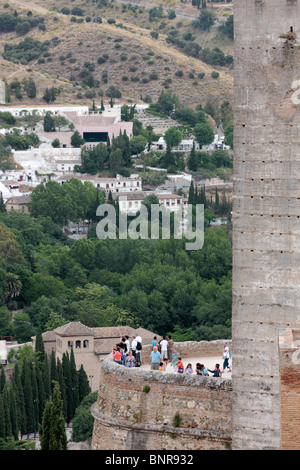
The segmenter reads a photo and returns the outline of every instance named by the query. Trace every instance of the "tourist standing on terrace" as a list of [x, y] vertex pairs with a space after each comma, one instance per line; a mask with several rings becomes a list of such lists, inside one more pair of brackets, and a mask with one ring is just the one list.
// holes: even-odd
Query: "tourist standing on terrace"
[[151, 352], [149, 362], [151, 365], [151, 370], [159, 370], [161, 355], [156, 346], [155, 346]]
[[223, 368], [222, 373], [224, 373], [225, 369], [228, 368], [231, 373], [231, 368], [229, 364], [229, 360], [231, 356], [230, 349], [226, 342], [224, 345], [223, 352]]
[[135, 363], [136, 363], [135, 359], [132, 354], [132, 350], [131, 352], [130, 350], [125, 360], [125, 366], [128, 367], [135, 367]]
[[172, 360], [172, 356], [173, 352], [174, 342], [169, 334], [168, 339], [167, 351], [168, 357], [168, 361], [171, 362]]
[[168, 342], [165, 337], [164, 335], [163, 338], [160, 342], [161, 350], [162, 357], [163, 359], [168, 357], [167, 349], [168, 343]]
[[122, 364], [122, 352], [119, 345], [117, 345], [116, 348], [113, 349], [112, 352], [113, 357], [115, 362], [119, 363], [117, 364]]

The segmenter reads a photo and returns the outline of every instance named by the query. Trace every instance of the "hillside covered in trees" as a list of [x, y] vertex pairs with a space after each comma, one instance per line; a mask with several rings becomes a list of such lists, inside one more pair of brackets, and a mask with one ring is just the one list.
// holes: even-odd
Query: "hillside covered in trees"
[[[21, 342], [28, 341], [38, 330], [47, 331], [70, 321], [79, 321], [90, 327], [119, 325], [140, 326], [161, 334], [178, 333], [178, 341], [183, 337], [193, 340], [212, 339], [231, 336], [231, 247], [230, 232], [223, 227], [209, 227], [210, 209], [206, 215], [206, 228], [203, 249], [196, 251], [185, 251], [185, 239], [155, 240], [110, 239], [100, 240], [96, 234], [97, 217], [91, 218], [91, 227], [87, 239], [72, 240], [63, 233], [62, 226], [66, 223], [62, 213], [68, 214], [73, 221], [88, 217], [95, 205], [104, 201], [103, 193], [97, 190], [89, 183], [82, 183], [77, 180], [72, 180], [62, 186], [55, 182], [48, 182], [41, 197], [39, 185], [34, 191], [32, 198], [32, 211], [36, 216], [20, 213], [0, 213], [1, 306], [0, 317], [2, 335], [11, 335]], [[57, 205], [61, 210], [61, 216], [56, 212]]]

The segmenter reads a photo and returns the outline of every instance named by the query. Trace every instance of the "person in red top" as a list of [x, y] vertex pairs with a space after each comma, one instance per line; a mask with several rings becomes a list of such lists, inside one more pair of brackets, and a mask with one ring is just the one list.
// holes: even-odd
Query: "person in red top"
[[178, 373], [183, 373], [184, 371], [184, 366], [181, 360], [181, 357], [178, 357], [178, 361], [177, 361], [176, 365], [178, 369]]
[[122, 357], [122, 353], [120, 349], [120, 346], [118, 345], [117, 344], [116, 348], [113, 349], [112, 352], [113, 357], [115, 362], [118, 362], [116, 363], [120, 364], [122, 363], [121, 359]]

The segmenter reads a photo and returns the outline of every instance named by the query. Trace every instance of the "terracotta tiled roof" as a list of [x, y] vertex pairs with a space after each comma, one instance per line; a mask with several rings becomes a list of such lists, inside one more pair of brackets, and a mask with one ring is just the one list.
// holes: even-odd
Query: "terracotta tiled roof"
[[135, 191], [136, 192], [123, 192], [113, 193], [112, 196], [114, 200], [118, 199], [121, 203], [122, 199], [124, 201], [129, 200], [127, 201], [134, 200], [144, 200], [147, 196], [147, 194], [143, 192], [139, 192]]
[[6, 201], [6, 203], [13, 204], [28, 204], [31, 200], [31, 196], [29, 195], [23, 195], [19, 196], [14, 196], [10, 198]]
[[61, 336], [79, 336], [84, 335], [95, 336], [95, 330], [88, 327], [79, 322], [71, 322], [55, 329], [54, 332]]

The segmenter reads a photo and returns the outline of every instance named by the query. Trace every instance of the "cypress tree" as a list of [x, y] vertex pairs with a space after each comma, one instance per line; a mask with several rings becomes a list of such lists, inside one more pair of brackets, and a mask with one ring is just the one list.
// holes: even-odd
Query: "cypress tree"
[[214, 210], [217, 214], [219, 212], [220, 206], [219, 197], [218, 190], [216, 187], [215, 192], [215, 197]]
[[3, 397], [1, 393], [0, 395], [0, 439], [2, 438], [3, 440], [6, 436], [5, 427], [5, 423], [4, 408]]
[[43, 414], [42, 423], [39, 428], [39, 436], [40, 440], [41, 450], [50, 450], [49, 447], [50, 436], [51, 424], [52, 400], [51, 396], [50, 398], [46, 403], [45, 409]]
[[85, 371], [82, 364], [79, 370], [78, 378], [79, 398], [79, 403], [81, 403], [84, 397], [88, 395], [91, 391], [91, 390], [86, 372]]
[[197, 186], [197, 184], [195, 184], [195, 191], [194, 200], [194, 204], [200, 203], [200, 197], [198, 193]]
[[4, 371], [4, 367], [1, 367], [0, 382], [0, 394], [1, 394], [3, 390], [6, 383], [6, 376]]
[[27, 358], [24, 358], [22, 372], [22, 384], [23, 388], [24, 400], [26, 419], [26, 427], [27, 427], [26, 431], [28, 434], [33, 431], [34, 427], [34, 409], [33, 396], [32, 383], [31, 372], [29, 364]]
[[188, 167], [190, 171], [197, 171], [197, 166], [198, 168], [196, 155], [195, 148], [195, 143], [193, 140], [193, 146], [191, 151], [190, 154], [188, 162]]
[[188, 204], [193, 204], [195, 203], [195, 199], [194, 186], [193, 180], [192, 180], [190, 185], [189, 192], [188, 200]]
[[109, 134], [107, 136], [107, 148], [108, 154], [109, 154], [111, 150], [111, 146]]
[[62, 361], [62, 365], [64, 381], [66, 389], [67, 412], [67, 418], [66, 420], [68, 424], [72, 419], [74, 415], [75, 406], [74, 403], [74, 396], [72, 388], [71, 374], [70, 369], [70, 364], [69, 357], [68, 353], [63, 353]]
[[44, 384], [44, 388], [46, 399], [47, 399], [50, 397], [51, 393], [51, 387], [49, 366], [47, 354], [45, 357], [42, 368], [42, 379]]
[[38, 360], [40, 363], [41, 364], [43, 363], [46, 355], [44, 346], [44, 342], [42, 336], [41, 330], [39, 329], [36, 336], [36, 341], [35, 350]]
[[0, 212], [6, 212], [6, 206], [4, 201], [2, 192], [0, 192]]
[[42, 372], [38, 367], [36, 370], [36, 376], [38, 392], [38, 423], [41, 422], [41, 421], [45, 407], [46, 401], [46, 396], [44, 387], [44, 383], [42, 379]]
[[53, 381], [58, 381], [58, 377], [57, 372], [56, 362], [55, 353], [53, 349], [52, 349], [50, 366], [50, 370], [51, 386], [51, 392], [53, 392], [54, 385]]
[[131, 151], [129, 138], [126, 132], [126, 130], [124, 130], [123, 135], [124, 148], [123, 151], [123, 162], [126, 167], [130, 166], [131, 162]]
[[73, 349], [71, 349], [70, 360], [70, 370], [71, 376], [72, 386], [74, 397], [74, 403], [73, 416], [71, 417], [74, 417], [76, 408], [79, 404], [79, 393], [78, 382], [78, 378], [75, 360], [74, 353]]
[[18, 440], [19, 429], [18, 424], [17, 414], [16, 403], [16, 398], [14, 388], [15, 387], [11, 386], [9, 388], [9, 394], [8, 396], [9, 402], [10, 418], [12, 430], [12, 435], [16, 441], [17, 440]]
[[27, 429], [26, 422], [26, 416], [25, 407], [24, 403], [25, 403], [23, 390], [19, 368], [18, 363], [16, 363], [14, 368], [13, 385], [15, 390], [16, 400], [17, 416], [18, 424], [18, 428], [22, 436], [23, 435], [25, 434]]
[[7, 437], [12, 436], [12, 427], [10, 413], [9, 395], [8, 390], [8, 383], [6, 383], [5, 387], [4, 387], [2, 395], [3, 399], [3, 403], [4, 413], [3, 413], [5, 424], [5, 436]]
[[164, 166], [167, 168], [171, 166], [175, 165], [175, 160], [173, 152], [172, 152], [170, 144], [167, 144], [167, 147], [164, 158]]
[[199, 204], [203, 204], [206, 209], [207, 206], [207, 202], [205, 192], [205, 186], [202, 186], [200, 191], [199, 198]]
[[58, 382], [60, 387], [61, 395], [62, 393], [63, 407], [63, 412], [65, 420], [66, 422], [67, 420], [67, 399], [66, 388], [64, 380], [63, 373], [62, 364], [59, 358], [57, 358], [57, 368]]
[[67, 438], [64, 419], [62, 410], [63, 404], [59, 387], [57, 382], [54, 387], [53, 395], [52, 399], [51, 416], [51, 424], [49, 436], [49, 450], [67, 450]]
[[36, 432], [37, 428], [37, 424], [39, 421], [39, 416], [38, 412], [39, 408], [38, 395], [37, 376], [37, 368], [35, 364], [31, 364], [31, 370], [32, 384], [33, 402], [34, 422], [34, 429]]

